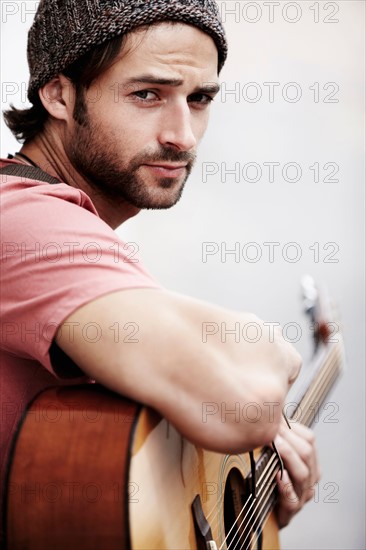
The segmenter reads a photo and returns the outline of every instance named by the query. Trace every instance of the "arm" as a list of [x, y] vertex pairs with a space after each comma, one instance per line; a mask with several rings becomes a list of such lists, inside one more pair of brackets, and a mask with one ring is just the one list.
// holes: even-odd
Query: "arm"
[[[300, 366], [300, 358], [296, 351], [277, 334], [271, 343], [261, 321], [252, 315], [238, 313], [165, 291], [148, 289], [122, 290], [104, 296], [80, 308], [65, 321], [57, 333], [56, 342], [86, 374], [113, 390], [156, 409], [174, 425], [189, 440], [211, 450], [230, 453], [242, 452], [270, 442], [278, 432], [284, 400], [289, 387], [297, 376]], [[222, 342], [220, 331], [202, 341], [202, 327], [205, 322], [225, 324], [230, 330], [238, 321], [242, 327], [249, 322], [255, 322], [263, 329], [261, 339], [255, 343], [228, 336], [226, 342]], [[205, 423], [202, 414], [205, 403], [224, 405], [228, 411], [234, 409], [236, 404], [256, 403], [260, 407], [261, 415], [257, 422], [248, 422], [240, 416], [240, 421], [232, 414], [221, 416], [221, 412], [207, 416]], [[101, 338], [93, 343], [83, 337], [83, 328], [90, 322], [99, 324]], [[135, 323], [138, 327], [135, 343], [127, 343], [122, 329], [126, 323]], [[113, 327], [121, 326], [121, 337], [117, 338]], [[268, 402], [277, 403], [273, 408], [266, 406]]]

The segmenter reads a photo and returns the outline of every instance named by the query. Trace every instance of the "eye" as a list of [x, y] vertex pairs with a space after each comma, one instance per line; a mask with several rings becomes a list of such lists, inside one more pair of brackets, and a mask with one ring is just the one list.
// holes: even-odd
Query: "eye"
[[191, 103], [194, 103], [201, 106], [206, 106], [210, 104], [210, 103], [214, 101], [214, 97], [211, 96], [203, 93], [195, 93], [197, 94], [193, 94], [188, 97], [188, 101]]
[[150, 90], [137, 90], [139, 91], [135, 91], [128, 96], [129, 98], [132, 102], [149, 103], [155, 102], [159, 100], [159, 96], [154, 92]]

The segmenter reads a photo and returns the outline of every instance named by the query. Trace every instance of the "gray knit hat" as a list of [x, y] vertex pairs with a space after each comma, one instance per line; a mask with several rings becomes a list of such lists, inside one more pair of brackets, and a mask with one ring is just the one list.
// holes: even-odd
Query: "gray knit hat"
[[227, 43], [217, 4], [214, 0], [41, 0], [28, 37], [28, 60], [30, 71], [30, 78], [28, 96], [32, 104], [37, 96], [37, 90], [95, 46], [129, 32], [139, 26], [161, 21], [178, 21], [196, 26], [212, 37], [218, 49], [220, 71], [226, 59], [227, 53]]

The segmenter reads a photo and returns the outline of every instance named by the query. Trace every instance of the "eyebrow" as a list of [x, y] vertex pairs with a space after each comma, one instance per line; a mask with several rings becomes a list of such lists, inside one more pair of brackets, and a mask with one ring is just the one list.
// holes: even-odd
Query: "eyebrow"
[[[151, 75], [142, 75], [128, 79], [125, 84], [127, 85], [136, 84], [148, 84], [168, 86], [174, 87], [178, 87], [182, 85], [184, 81], [181, 79], [174, 79], [155, 77]], [[220, 91], [220, 85], [217, 83], [206, 83], [201, 86], [199, 86], [195, 89], [193, 93], [208, 93], [215, 94]]]

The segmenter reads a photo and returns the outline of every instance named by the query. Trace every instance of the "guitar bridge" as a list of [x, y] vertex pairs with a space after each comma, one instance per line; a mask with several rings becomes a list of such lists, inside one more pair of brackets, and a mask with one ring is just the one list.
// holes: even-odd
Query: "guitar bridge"
[[200, 495], [197, 495], [193, 501], [192, 505], [192, 509], [195, 529], [197, 542], [197, 548], [200, 550], [217, 550], [217, 546], [214, 540], [213, 540], [211, 528], [203, 511], [202, 506]]

